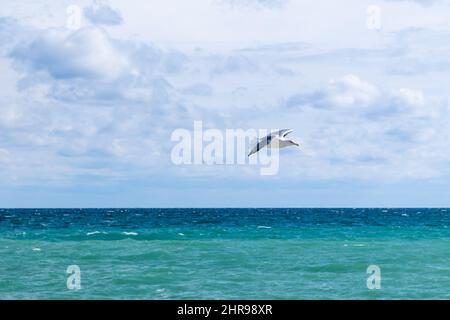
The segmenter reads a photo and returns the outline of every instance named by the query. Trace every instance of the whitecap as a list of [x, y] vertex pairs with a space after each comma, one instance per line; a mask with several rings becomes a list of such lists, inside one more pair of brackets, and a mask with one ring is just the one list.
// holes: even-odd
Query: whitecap
[[257, 226], [257, 228], [264, 229], [271, 229], [271, 227], [269, 226]]
[[41, 251], [41, 248], [38, 248], [36, 247], [31, 250], [35, 251]]
[[87, 232], [86, 235], [90, 236], [88, 235], [103, 234], [107, 234], [107, 232], [94, 231], [92, 232]]
[[122, 232], [122, 234], [127, 235], [137, 236], [139, 234], [136, 232]]
[[405, 217], [409, 217], [409, 215], [405, 213], [402, 213], [404, 214], [400, 214]]
[[178, 233], [178, 235], [182, 236], [186, 235], [183, 233]]
[[364, 244], [354, 244], [355, 247], [363, 247], [366, 245]]

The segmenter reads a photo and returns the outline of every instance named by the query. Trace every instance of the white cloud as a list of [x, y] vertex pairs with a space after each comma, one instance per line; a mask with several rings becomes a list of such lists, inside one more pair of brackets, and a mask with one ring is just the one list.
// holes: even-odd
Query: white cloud
[[140, 175], [143, 170], [147, 174], [156, 173], [152, 168], [167, 165], [168, 145], [158, 143], [158, 137], [170, 134], [171, 127], [178, 126], [189, 111], [182, 106], [177, 93], [163, 75], [180, 73], [185, 58], [173, 50], [166, 52], [138, 42], [123, 42], [110, 37], [105, 30], [95, 27], [87, 27], [76, 31], [59, 29], [41, 30], [30, 30], [24, 35], [20, 34], [16, 43], [4, 49], [20, 79], [14, 96], [0, 98], [0, 147], [6, 146], [13, 161], [2, 168], [3, 174], [16, 181], [35, 181], [45, 178], [49, 181], [73, 180], [85, 176], [101, 177], [115, 179]]
[[408, 105], [415, 106], [419, 106], [419, 107], [424, 105], [424, 97], [423, 93], [419, 90], [410, 89], [406, 88], [401, 88], [399, 91], [399, 97]]
[[383, 1], [390, 2], [413, 2], [421, 5], [428, 6], [439, 3], [444, 3], [445, 5], [445, 1], [439, 0], [385, 0]]
[[354, 75], [347, 75], [341, 79], [335, 80], [331, 80], [328, 90], [326, 99], [332, 104], [342, 106], [366, 106], [374, 102], [379, 97], [379, 93], [376, 87], [370, 83], [367, 82], [360, 79]]
[[11, 54], [16, 59], [27, 65], [32, 69], [47, 72], [54, 78], [68, 79], [72, 78], [108, 80], [110, 81], [118, 78], [130, 69], [130, 65], [127, 59], [126, 53], [120, 48], [120, 44], [112, 41], [100, 28], [83, 28], [73, 33], [69, 31], [60, 29], [51, 30], [44, 32], [30, 42], [16, 48]]
[[292, 108], [300, 108], [309, 107], [322, 109], [339, 110], [347, 112], [353, 112], [355, 116], [363, 116], [369, 119], [375, 119], [382, 117], [394, 116], [400, 113], [406, 113], [412, 115], [419, 111], [424, 111], [420, 114], [430, 116], [434, 113], [434, 108], [424, 108], [425, 98], [422, 91], [409, 88], [402, 88], [395, 90], [389, 90], [377, 87], [377, 86], [354, 75], [347, 75], [340, 78], [330, 80], [328, 84], [324, 88], [308, 93], [295, 94], [286, 100], [286, 106]]
[[221, 2], [228, 4], [232, 6], [241, 7], [266, 8], [279, 8], [285, 5], [290, 1], [288, 0], [221, 0]]
[[121, 14], [116, 10], [106, 5], [96, 3], [92, 5], [84, 8], [84, 15], [88, 18], [90, 22], [100, 25], [100, 24], [109, 25], [119, 25], [123, 22]]

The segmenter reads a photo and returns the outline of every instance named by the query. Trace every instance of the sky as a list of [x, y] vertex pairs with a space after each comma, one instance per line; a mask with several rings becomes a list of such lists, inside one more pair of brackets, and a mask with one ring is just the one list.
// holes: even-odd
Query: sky
[[[450, 99], [450, 2], [442, 0], [348, 0], [336, 1], [266, 0], [64, 1], [0, 0], [0, 207], [450, 207]], [[171, 158], [173, 131], [181, 128], [193, 130], [194, 121], [202, 121], [204, 127], [224, 131], [228, 129], [290, 128], [301, 147], [280, 150], [280, 172], [271, 176], [262, 176], [257, 165], [175, 165]]]

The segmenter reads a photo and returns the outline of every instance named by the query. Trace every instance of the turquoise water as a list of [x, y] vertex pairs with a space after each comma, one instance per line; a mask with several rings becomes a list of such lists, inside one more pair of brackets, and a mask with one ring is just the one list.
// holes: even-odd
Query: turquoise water
[[[450, 210], [442, 209], [108, 209], [29, 209], [0, 209], [0, 299], [440, 299], [450, 299]], [[81, 290], [68, 290], [66, 283], [68, 275], [65, 271], [69, 265], [78, 265], [81, 271]], [[366, 282], [368, 277], [366, 270], [369, 265], [378, 265], [381, 271], [381, 289], [368, 290]]]

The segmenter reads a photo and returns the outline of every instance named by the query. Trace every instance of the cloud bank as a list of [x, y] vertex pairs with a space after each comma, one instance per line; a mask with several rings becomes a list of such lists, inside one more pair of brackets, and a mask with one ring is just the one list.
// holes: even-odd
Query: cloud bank
[[[365, 48], [320, 47], [304, 42], [257, 44], [243, 44], [238, 50], [214, 45], [184, 49], [117, 33], [111, 28], [120, 28], [127, 24], [118, 10], [98, 5], [85, 7], [83, 12], [89, 23], [76, 30], [69, 30], [63, 26], [39, 27], [19, 21], [13, 17], [0, 17], [1, 55], [0, 64], [5, 71], [0, 79], [4, 88], [0, 95], [0, 177], [9, 183], [31, 185], [39, 183], [66, 185], [85, 181], [106, 184], [111, 182], [156, 177], [161, 174], [175, 181], [203, 177], [234, 178], [241, 181], [258, 181], [258, 168], [216, 166], [201, 168], [175, 167], [170, 160], [170, 133], [177, 128], [192, 128], [193, 120], [202, 120], [208, 128], [272, 128], [291, 127], [303, 145], [301, 152], [287, 151], [283, 157], [280, 177], [293, 182], [309, 179], [320, 181], [343, 179], [391, 180], [444, 178], [448, 176], [450, 156], [448, 123], [449, 113], [448, 93], [443, 84], [449, 73], [446, 45], [441, 40], [446, 30], [407, 29], [395, 34], [381, 34], [381, 45]], [[275, 10], [285, 5], [285, 1], [248, 1], [248, 5], [262, 6]]]

